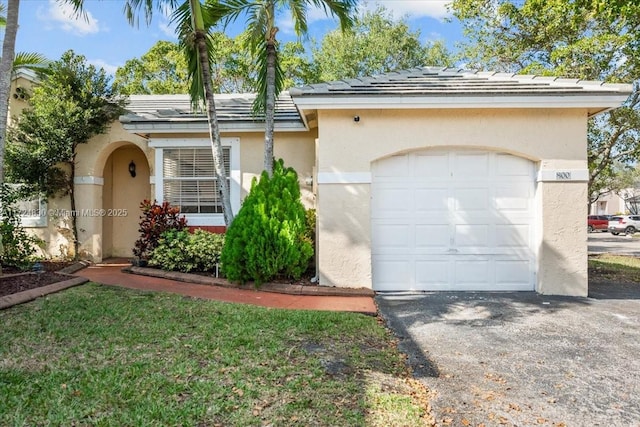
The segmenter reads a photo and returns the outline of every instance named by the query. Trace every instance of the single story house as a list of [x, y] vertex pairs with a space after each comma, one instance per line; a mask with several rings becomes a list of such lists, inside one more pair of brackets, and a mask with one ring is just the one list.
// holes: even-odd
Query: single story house
[[[376, 291], [535, 291], [545, 294], [587, 296], [587, 257], [585, 220], [587, 213], [587, 122], [589, 117], [620, 106], [631, 92], [631, 86], [579, 80], [425, 67], [370, 77], [292, 88], [278, 99], [275, 129], [275, 155], [297, 170], [305, 204], [317, 209], [317, 264], [320, 286], [369, 287]], [[128, 257], [137, 236], [140, 202], [147, 197], [180, 206], [190, 225], [220, 231], [225, 229], [213, 173], [206, 116], [192, 113], [188, 96], [179, 95], [130, 96], [129, 111], [105, 133], [78, 148], [76, 186], [81, 256], [96, 261], [111, 257]], [[234, 213], [239, 209], [252, 181], [262, 170], [264, 123], [251, 117], [252, 94], [217, 95], [216, 104], [229, 175]], [[58, 256], [70, 247], [63, 211], [69, 207], [66, 200], [53, 200], [48, 204], [49, 217], [40, 219], [33, 231], [48, 241], [47, 253]]]

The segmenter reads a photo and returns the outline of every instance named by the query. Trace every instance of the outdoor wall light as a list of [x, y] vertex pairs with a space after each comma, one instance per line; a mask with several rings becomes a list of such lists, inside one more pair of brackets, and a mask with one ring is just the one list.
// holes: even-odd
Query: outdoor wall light
[[135, 178], [136, 176], [136, 166], [133, 160], [129, 163], [128, 169], [130, 174], [132, 178]]
[[354, 122], [358, 123], [360, 121], [360, 117], [357, 115], [355, 115], [353, 119], [354, 121]]

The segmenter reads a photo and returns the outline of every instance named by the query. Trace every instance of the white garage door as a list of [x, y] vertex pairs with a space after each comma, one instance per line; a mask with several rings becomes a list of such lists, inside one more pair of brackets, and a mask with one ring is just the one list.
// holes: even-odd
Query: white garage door
[[535, 282], [535, 254], [533, 250], [534, 225], [534, 167], [532, 162], [507, 154], [479, 151], [426, 151], [395, 156], [375, 162], [372, 169], [372, 269], [374, 289], [380, 291], [441, 290], [480, 290], [484, 291], [533, 290]]

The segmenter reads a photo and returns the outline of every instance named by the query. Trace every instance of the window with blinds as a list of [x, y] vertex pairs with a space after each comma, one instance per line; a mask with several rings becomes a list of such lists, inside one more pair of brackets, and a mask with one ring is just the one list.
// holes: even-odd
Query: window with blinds
[[[222, 213], [223, 211], [220, 193], [215, 175], [212, 152], [210, 148], [176, 148], [176, 149], [163, 149], [163, 194], [164, 200], [175, 206], [179, 206], [182, 213], [188, 214], [207, 213]], [[223, 159], [227, 176], [227, 182], [229, 182], [230, 160], [230, 151], [229, 147], [223, 147]]]

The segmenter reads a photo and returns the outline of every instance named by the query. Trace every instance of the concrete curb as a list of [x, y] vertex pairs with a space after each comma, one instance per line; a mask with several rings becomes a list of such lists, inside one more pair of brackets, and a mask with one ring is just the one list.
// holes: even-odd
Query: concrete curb
[[[31, 301], [37, 298], [66, 289], [83, 284], [89, 281], [88, 279], [81, 277], [69, 276], [69, 279], [49, 285], [5, 296], [0, 298], [0, 310]], [[58, 274], [69, 275], [64, 273], [57, 272]]]
[[250, 290], [295, 295], [324, 296], [363, 297], [373, 297], [375, 294], [373, 290], [366, 288], [344, 288], [321, 286], [309, 286], [293, 284], [279, 283], [266, 283], [257, 288], [252, 284], [248, 284], [242, 285], [231, 283], [225, 279], [187, 273], [160, 270], [160, 269], [130, 266], [122, 269], [122, 271], [127, 273], [191, 283], [237, 289]]

